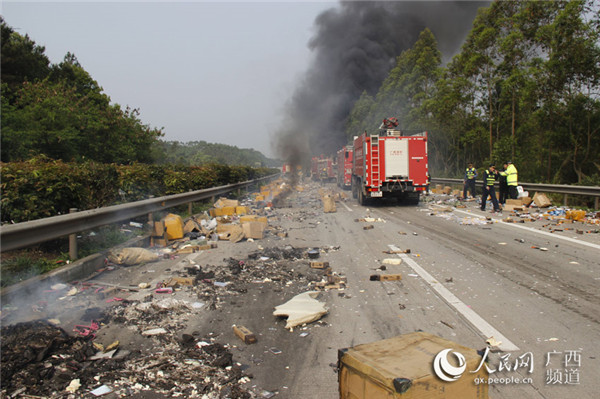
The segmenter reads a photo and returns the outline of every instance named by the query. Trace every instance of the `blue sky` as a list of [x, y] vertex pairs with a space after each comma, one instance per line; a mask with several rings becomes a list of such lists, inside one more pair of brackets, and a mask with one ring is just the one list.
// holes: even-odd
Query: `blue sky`
[[337, 5], [333, 2], [318, 1], [308, 2], [275, 1], [267, 2], [217, 2], [199, 1], [177, 2], [38, 2], [2, 1], [1, 13], [7, 23], [21, 34], [27, 34], [39, 45], [45, 46], [47, 55], [53, 63], [59, 63], [67, 52], [74, 53], [82, 65], [104, 89], [114, 103], [140, 109], [142, 122], [154, 127], [164, 127], [165, 140], [191, 141], [200, 140], [236, 145], [243, 148], [254, 148], [270, 156], [274, 155], [270, 145], [272, 137], [282, 122], [282, 110], [308, 67], [311, 57], [307, 44], [313, 34], [313, 23], [319, 13]]

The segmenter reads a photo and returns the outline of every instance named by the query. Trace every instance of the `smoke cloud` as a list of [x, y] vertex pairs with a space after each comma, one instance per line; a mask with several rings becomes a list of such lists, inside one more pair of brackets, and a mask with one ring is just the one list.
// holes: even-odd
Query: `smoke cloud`
[[284, 124], [277, 132], [275, 146], [279, 156], [295, 165], [305, 164], [312, 155], [334, 153], [347, 143], [344, 131], [344, 124], [355, 102], [365, 90], [371, 95], [375, 94], [390, 70], [395, 64], [396, 57], [413, 45], [421, 31], [427, 27], [434, 33], [445, 61], [456, 53], [470, 29], [478, 8], [489, 4], [489, 2], [453, 1], [354, 2], [350, 1], [321, 13], [315, 20], [315, 34], [308, 45], [315, 56], [311, 65], [286, 106]]

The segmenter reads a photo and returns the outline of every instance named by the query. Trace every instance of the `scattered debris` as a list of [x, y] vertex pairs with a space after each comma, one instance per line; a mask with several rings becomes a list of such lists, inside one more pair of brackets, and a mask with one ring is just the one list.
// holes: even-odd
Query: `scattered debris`
[[454, 329], [454, 327], [449, 323], [442, 320], [440, 322], [448, 327], [452, 329]]
[[235, 335], [247, 344], [251, 344], [257, 342], [256, 336], [249, 330], [246, 327], [242, 326], [235, 326], [234, 324], [233, 329]]
[[274, 316], [287, 316], [287, 323], [285, 327], [290, 329], [296, 326], [310, 323], [319, 319], [328, 312], [328, 311], [324, 304], [315, 299], [319, 295], [319, 291], [308, 291], [294, 297], [286, 303], [275, 307]]
[[136, 265], [151, 262], [157, 261], [159, 258], [157, 254], [149, 250], [144, 248], [135, 247], [133, 248], [124, 248], [116, 250], [109, 251], [108, 256], [108, 260], [113, 263], [120, 265]]
[[409, 249], [405, 249], [407, 250], [389, 250], [383, 251], [383, 253], [388, 254], [406, 254], [411, 253], [411, 250]]
[[402, 280], [402, 278], [401, 274], [397, 274], [383, 275], [375, 274], [370, 276], [370, 281], [395, 281]]
[[502, 341], [498, 341], [492, 336], [493, 337], [489, 337], [486, 341], [486, 345], [487, 343], [492, 348], [500, 346], [502, 343]]

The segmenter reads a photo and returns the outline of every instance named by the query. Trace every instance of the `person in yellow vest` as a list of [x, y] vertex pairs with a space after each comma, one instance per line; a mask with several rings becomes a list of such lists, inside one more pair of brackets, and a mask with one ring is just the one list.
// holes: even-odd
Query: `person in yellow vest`
[[491, 200], [494, 208], [494, 212], [499, 212], [500, 208], [496, 197], [494, 185], [495, 180], [498, 178], [498, 173], [495, 168], [495, 164], [490, 164], [488, 170], [484, 171], [483, 194], [481, 200], [481, 205], [480, 210], [485, 211], [486, 204], [488, 196], [491, 196]]
[[467, 191], [469, 191], [471, 196], [474, 197], [476, 196], [475, 182], [478, 175], [477, 171], [474, 167], [472, 163], [469, 163], [467, 168], [465, 172], [464, 181], [463, 199], [467, 199]]
[[506, 183], [507, 181], [509, 195], [511, 199], [518, 199], [518, 192], [517, 188], [518, 184], [518, 173], [517, 169], [511, 161], [506, 162], [508, 165], [504, 172], [500, 172], [500, 175], [506, 176]]

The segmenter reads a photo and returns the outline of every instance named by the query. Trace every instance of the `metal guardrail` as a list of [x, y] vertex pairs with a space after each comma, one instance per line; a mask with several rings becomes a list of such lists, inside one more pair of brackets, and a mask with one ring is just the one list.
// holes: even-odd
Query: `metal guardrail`
[[26, 247], [43, 242], [55, 239], [75, 233], [114, 223], [181, 205], [207, 199], [233, 191], [238, 190], [276, 178], [280, 174], [273, 174], [259, 179], [169, 196], [160, 197], [123, 204], [83, 211], [41, 219], [9, 225], [0, 226], [0, 251], [3, 252]]
[[[519, 185], [522, 186], [525, 191], [535, 191], [549, 193], [563, 194], [563, 203], [566, 207], [568, 203], [568, 195], [582, 195], [595, 197], [595, 209], [599, 209], [600, 187], [596, 186], [579, 186], [565, 185], [549, 184], [527, 183], [523, 183], [519, 182]], [[446, 184], [463, 185], [464, 179], [436, 178], [430, 178], [431, 183]], [[496, 186], [499, 184], [496, 181]]]

